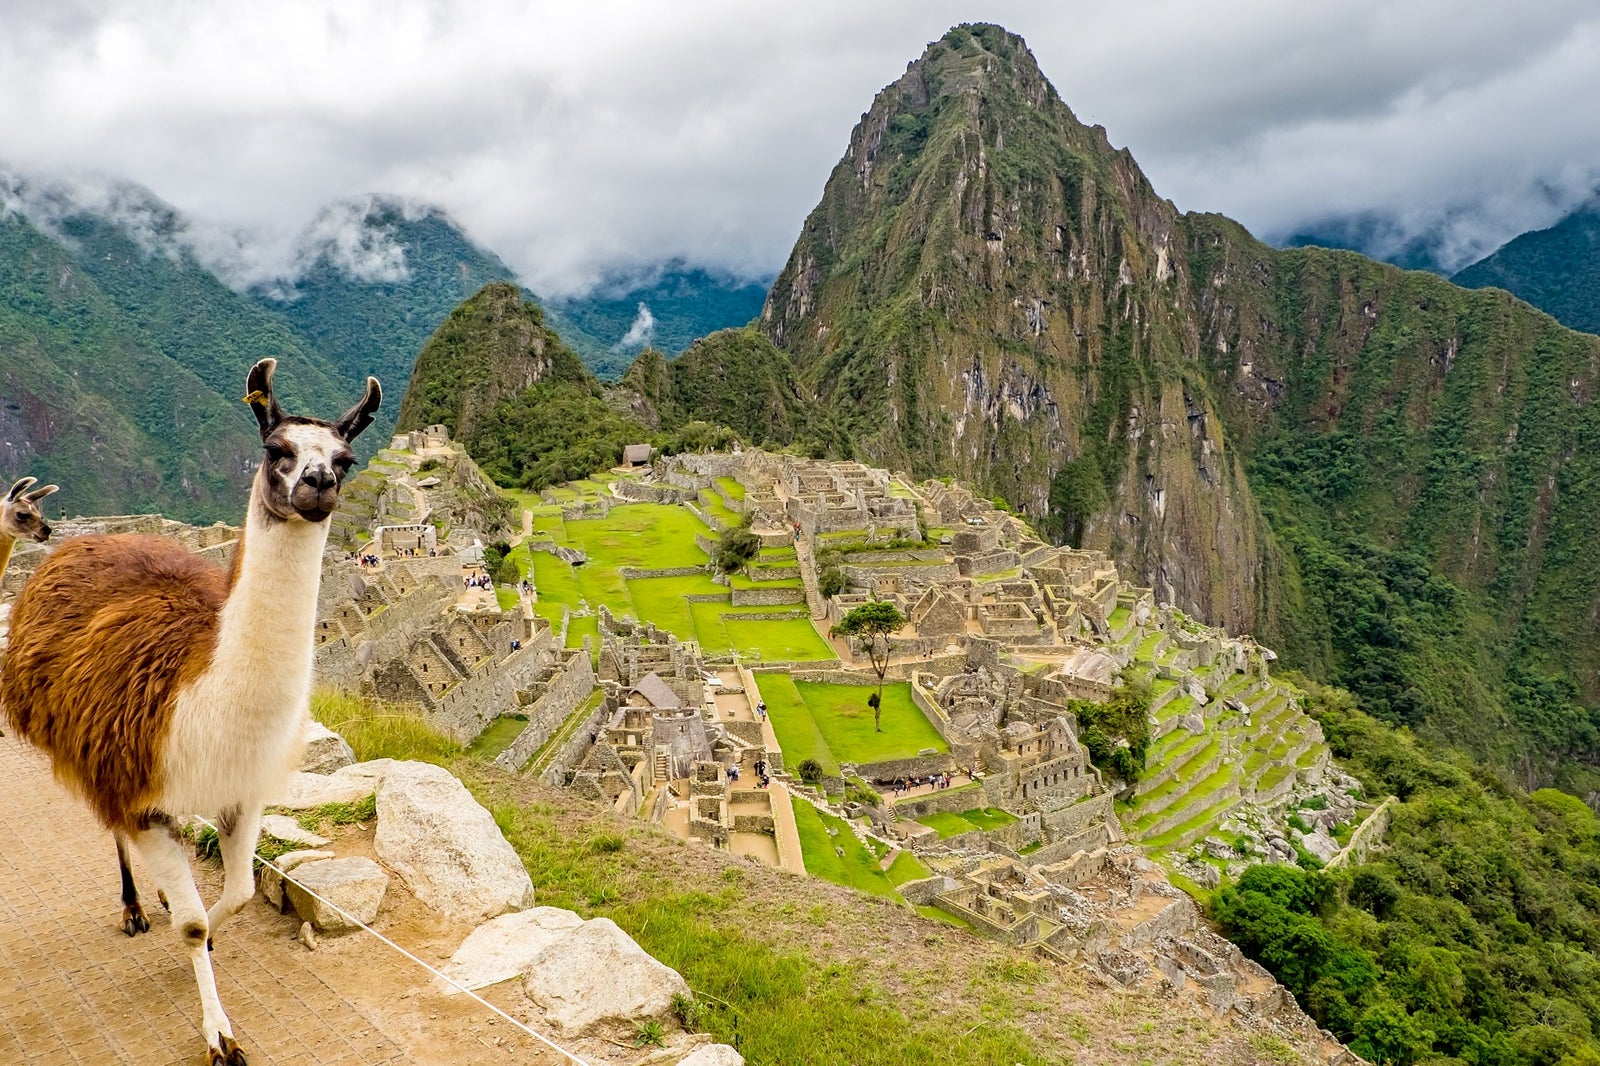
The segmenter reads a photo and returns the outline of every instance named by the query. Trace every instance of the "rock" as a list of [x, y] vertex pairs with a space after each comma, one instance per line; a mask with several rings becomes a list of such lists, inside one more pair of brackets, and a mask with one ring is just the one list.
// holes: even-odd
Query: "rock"
[[388, 877], [377, 863], [361, 856], [313, 861], [302, 864], [293, 871], [294, 880], [284, 885], [285, 895], [299, 915], [322, 933], [339, 933], [359, 928], [356, 923], [309, 894], [309, 889], [365, 924], [375, 920], [388, 883]]
[[685, 1058], [680, 1060], [678, 1066], [744, 1066], [745, 1061], [738, 1051], [729, 1045], [721, 1044], [711, 1044], [698, 1049]]
[[[283, 907], [283, 879], [277, 870], [263, 865], [259, 875], [259, 886], [263, 896], [270, 905], [281, 912]], [[287, 853], [274, 860], [274, 864], [286, 872], [290, 872], [303, 863], [335, 857], [333, 852], [314, 850], [301, 850]]]
[[474, 923], [532, 904], [533, 891], [530, 876], [490, 815], [449, 771], [429, 764], [396, 761], [381, 780], [377, 793], [378, 821], [374, 844], [377, 856], [398, 873], [418, 899], [447, 916]]
[[1204, 839], [1203, 847], [1206, 854], [1216, 859], [1227, 860], [1236, 858], [1236, 852], [1232, 844], [1215, 836], [1208, 836]]
[[[478, 927], [465, 939], [441, 970], [447, 976], [468, 989], [474, 990], [522, 975], [540, 952], [582, 924], [583, 920], [573, 912], [551, 907], [537, 907], [493, 918]], [[446, 985], [445, 994], [455, 994], [457, 989]]]
[[648, 955], [610, 919], [598, 918], [583, 924], [533, 958], [524, 984], [529, 997], [544, 1010], [547, 1020], [567, 1033], [581, 1033], [607, 1021], [623, 1022], [646, 1017], [660, 1017], [670, 1012], [674, 995], [690, 995], [686, 981], [676, 972]]
[[296, 939], [309, 950], [315, 951], [319, 946], [311, 922], [303, 921], [298, 932]]
[[1197, 712], [1191, 712], [1179, 718], [1179, 727], [1184, 729], [1195, 735], [1203, 734], [1206, 730], [1205, 720], [1202, 715]]
[[281, 815], [265, 815], [262, 819], [261, 829], [263, 833], [286, 843], [297, 844], [310, 848], [319, 848], [331, 843], [329, 839], [303, 829], [295, 819]]
[[305, 749], [298, 769], [303, 772], [322, 774], [330, 774], [339, 769], [355, 763], [355, 756], [349, 744], [339, 735], [315, 720], [309, 720], [305, 735]]
[[291, 777], [282, 796], [268, 805], [295, 810], [307, 809], [329, 803], [353, 803], [373, 794], [383, 777], [394, 764], [394, 760], [382, 759], [345, 766], [330, 774], [295, 772]]
[[1340, 852], [1340, 846], [1336, 840], [1319, 831], [1308, 834], [1301, 834], [1300, 842], [1305, 849], [1325, 864]]

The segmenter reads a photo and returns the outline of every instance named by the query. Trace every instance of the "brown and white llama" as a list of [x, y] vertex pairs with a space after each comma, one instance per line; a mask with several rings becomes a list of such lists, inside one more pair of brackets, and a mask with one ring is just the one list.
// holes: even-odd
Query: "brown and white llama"
[[17, 540], [30, 540], [36, 543], [42, 543], [48, 540], [52, 530], [39, 508], [40, 501], [59, 490], [57, 485], [49, 485], [29, 491], [37, 481], [35, 477], [24, 477], [15, 482], [0, 504], [0, 576], [5, 573]]
[[[382, 397], [378, 381], [368, 377], [363, 398], [334, 422], [285, 415], [273, 394], [274, 359], [263, 359], [248, 373], [246, 398], [259, 423], [265, 454], [252, 485], [244, 531], [228, 573], [163, 538], [144, 535], [88, 536], [66, 542], [39, 567], [17, 599], [0, 687], [4, 713], [19, 735], [50, 754], [56, 775], [87, 802], [101, 822], [138, 849], [187, 944], [199, 990], [210, 1063], [246, 1063], [217, 994], [207, 941], [254, 893], [252, 861], [263, 806], [282, 790], [300, 752], [311, 683], [315, 614], [323, 552], [343, 478], [356, 459], [348, 445], [370, 424]], [[222, 897], [206, 912], [193, 878], [176, 818], [204, 814], [217, 824], [225, 873]], [[143, 924], [124, 856], [124, 930], [132, 913]]]

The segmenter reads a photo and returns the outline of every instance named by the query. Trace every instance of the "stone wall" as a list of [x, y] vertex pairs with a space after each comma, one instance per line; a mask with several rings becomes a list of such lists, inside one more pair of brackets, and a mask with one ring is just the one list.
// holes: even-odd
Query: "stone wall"
[[1352, 834], [1347, 845], [1326, 864], [1329, 869], [1348, 863], [1364, 861], [1371, 849], [1381, 842], [1390, 822], [1394, 805], [1398, 802], [1397, 797], [1389, 796], [1379, 807], [1366, 817]]
[[495, 662], [487, 662], [434, 698], [431, 707], [424, 701], [424, 715], [430, 723], [448, 733], [465, 744], [484, 730], [492, 719], [517, 706], [517, 692], [538, 679], [552, 659], [552, 651], [539, 645], [529, 644]]
[[775, 606], [805, 602], [805, 591], [803, 587], [756, 588], [746, 588], [732, 587], [731, 592], [731, 603], [735, 606]]
[[529, 721], [513, 742], [494, 760], [496, 764], [513, 771], [521, 768], [562, 726], [594, 689], [596, 681], [589, 655], [581, 649], [571, 652], [550, 679], [543, 694], [527, 711]]
[[561, 788], [566, 782], [566, 775], [573, 768], [579, 765], [592, 746], [591, 735], [597, 734], [618, 708], [613, 696], [599, 700], [596, 706], [583, 721], [577, 723], [571, 734], [551, 756], [539, 778], [545, 784]]

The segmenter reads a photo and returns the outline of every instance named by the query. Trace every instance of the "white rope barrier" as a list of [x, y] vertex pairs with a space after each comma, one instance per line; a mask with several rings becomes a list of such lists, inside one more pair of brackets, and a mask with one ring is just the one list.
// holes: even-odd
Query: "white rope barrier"
[[[566, 1058], [574, 1066], [590, 1066], [587, 1062], [575, 1053], [561, 1046], [441, 971], [297, 880], [289, 873], [257, 852], [253, 857], [265, 866], [273, 870], [286, 881], [293, 884], [355, 926], [374, 937], [441, 980], [463, 993], [544, 1045]], [[195, 816], [196, 820], [216, 831], [218, 827], [203, 817]]]

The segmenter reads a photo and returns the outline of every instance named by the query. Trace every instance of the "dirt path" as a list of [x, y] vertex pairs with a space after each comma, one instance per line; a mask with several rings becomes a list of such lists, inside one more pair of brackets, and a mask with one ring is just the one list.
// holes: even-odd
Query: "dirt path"
[[[205, 1060], [194, 977], [180, 940], [149, 890], [152, 931], [130, 940], [119, 931], [118, 876], [111, 839], [79, 803], [55, 784], [42, 757], [10, 738], [0, 739], [0, 957], [0, 1064], [195, 1065]], [[465, 996], [443, 997], [429, 986], [426, 972], [362, 933], [326, 941], [313, 953], [294, 942], [299, 921], [275, 914], [258, 899], [251, 902], [218, 936], [214, 958], [219, 994], [252, 1064], [452, 1064], [490, 1059], [545, 1064], [563, 1062]], [[397, 883], [392, 883], [377, 925], [425, 958], [447, 956], [463, 933], [432, 921]], [[201, 866], [201, 894], [210, 903], [220, 892], [216, 871]], [[514, 983], [497, 987], [491, 998], [518, 1013], [503, 997], [522, 995]], [[135, 877], [148, 886], [148, 878], [136, 863]]]

